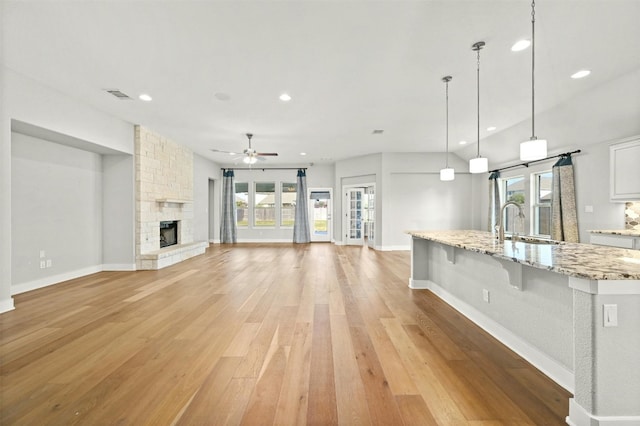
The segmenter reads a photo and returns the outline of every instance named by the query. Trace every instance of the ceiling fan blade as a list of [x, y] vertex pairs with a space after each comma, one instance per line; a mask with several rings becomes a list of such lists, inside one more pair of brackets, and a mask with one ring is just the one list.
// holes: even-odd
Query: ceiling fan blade
[[278, 153], [258, 153], [255, 155], [262, 156], [278, 156]]
[[217, 149], [211, 149], [209, 150], [213, 152], [224, 153], [234, 155], [234, 154], [238, 154], [238, 153], [230, 151], [221, 150]]

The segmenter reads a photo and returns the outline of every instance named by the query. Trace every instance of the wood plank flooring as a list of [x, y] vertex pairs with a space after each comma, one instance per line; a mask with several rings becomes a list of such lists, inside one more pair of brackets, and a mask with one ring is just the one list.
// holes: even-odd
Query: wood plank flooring
[[314, 244], [242, 244], [233, 246], [212, 246], [205, 254], [160, 271], [103, 272], [14, 297], [17, 310], [1, 315], [0, 425], [301, 425], [563, 425], [571, 395], [429, 292], [408, 289], [409, 252], [377, 252], [367, 248]]

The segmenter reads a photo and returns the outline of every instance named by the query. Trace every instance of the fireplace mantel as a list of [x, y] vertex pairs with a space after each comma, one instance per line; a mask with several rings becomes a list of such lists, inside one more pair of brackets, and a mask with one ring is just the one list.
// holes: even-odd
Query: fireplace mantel
[[176, 204], [182, 206], [185, 204], [189, 204], [192, 203], [192, 200], [179, 199], [163, 198], [158, 198], [160, 199], [156, 199], [156, 202], [162, 206], [165, 207], [169, 204]]

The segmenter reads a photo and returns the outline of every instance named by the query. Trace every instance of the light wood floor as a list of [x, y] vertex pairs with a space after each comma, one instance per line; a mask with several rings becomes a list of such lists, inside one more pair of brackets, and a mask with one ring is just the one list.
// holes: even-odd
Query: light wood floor
[[358, 247], [341, 247], [328, 244], [296, 245], [248, 245], [210, 247], [206, 254], [160, 271], [103, 272], [14, 297], [17, 310], [1, 315], [0, 425], [103, 425], [212, 425], [217, 424], [282, 425], [291, 424], [468, 425], [565, 424], [569, 394], [429, 292], [408, 289], [409, 259], [408, 252], [380, 252]]

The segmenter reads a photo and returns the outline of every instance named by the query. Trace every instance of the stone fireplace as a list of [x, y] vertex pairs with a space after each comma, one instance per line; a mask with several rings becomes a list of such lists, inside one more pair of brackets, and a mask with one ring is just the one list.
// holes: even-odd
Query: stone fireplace
[[135, 126], [136, 195], [136, 269], [158, 269], [174, 264], [203, 253], [208, 244], [207, 242], [194, 242], [193, 221], [193, 154], [191, 150], [166, 138], [158, 135], [140, 126]]

